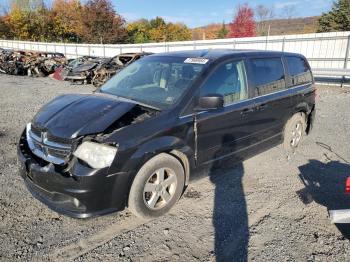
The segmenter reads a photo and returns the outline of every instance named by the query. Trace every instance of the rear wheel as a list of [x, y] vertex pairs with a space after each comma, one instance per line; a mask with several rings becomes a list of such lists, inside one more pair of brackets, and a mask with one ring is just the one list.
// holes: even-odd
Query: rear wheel
[[166, 153], [162, 153], [154, 157], [144, 164], [137, 174], [134, 180], [130, 190], [128, 205], [130, 210], [137, 216], [145, 219], [158, 217], [168, 212], [171, 208], [177, 202], [180, 197], [184, 187], [184, 170], [182, 164], [174, 157]]
[[305, 135], [306, 125], [306, 118], [304, 113], [300, 112], [295, 114], [288, 120], [288, 121], [285, 127], [284, 132], [284, 140], [283, 144], [285, 149], [290, 151], [294, 151], [299, 145]]

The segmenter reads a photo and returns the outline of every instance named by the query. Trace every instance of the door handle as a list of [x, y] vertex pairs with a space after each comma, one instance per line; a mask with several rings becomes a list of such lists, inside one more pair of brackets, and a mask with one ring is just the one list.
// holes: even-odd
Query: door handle
[[241, 111], [241, 115], [245, 115], [251, 113], [255, 111], [254, 108], [246, 108]]
[[263, 111], [264, 110], [268, 107], [268, 105], [264, 103], [262, 104], [261, 104], [257, 106], [257, 110]]

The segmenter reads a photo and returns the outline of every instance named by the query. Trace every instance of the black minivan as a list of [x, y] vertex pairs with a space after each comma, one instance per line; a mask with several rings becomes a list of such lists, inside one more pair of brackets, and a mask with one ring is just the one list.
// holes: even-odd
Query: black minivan
[[127, 207], [136, 215], [143, 218], [157, 217], [168, 211], [182, 195], [195, 169], [223, 158], [231, 157], [233, 161], [240, 161], [282, 143], [287, 150], [294, 150], [303, 138], [311, 129], [315, 113], [315, 87], [311, 70], [306, 58], [298, 54], [279, 52], [243, 50], [195, 50], [152, 55], [142, 58], [124, 69], [92, 94], [72, 94], [60, 96], [43, 107], [26, 127], [20, 139], [17, 156], [21, 165], [20, 172], [28, 188], [34, 196], [56, 211], [72, 217], [82, 218], [100, 215], [123, 209]]

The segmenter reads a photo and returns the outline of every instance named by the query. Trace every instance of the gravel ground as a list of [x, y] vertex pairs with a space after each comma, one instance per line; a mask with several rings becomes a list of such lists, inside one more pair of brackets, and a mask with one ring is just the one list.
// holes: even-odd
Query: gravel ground
[[304, 142], [300, 149], [294, 154], [289, 155], [279, 146], [235, 166], [228, 160], [196, 172], [199, 179], [193, 180], [185, 195], [168, 215], [151, 221], [141, 221], [126, 211], [92, 219], [82, 220], [67, 218], [52, 211], [29, 195], [17, 172], [16, 145], [20, 132], [42, 104], [60, 94], [92, 91], [91, 86], [73, 86], [65, 82], [59, 82], [46, 78], [31, 78], [0, 75], [0, 261], [94, 261], [98, 260], [109, 261], [258, 261], [350, 261], [349, 229], [346, 225], [342, 227], [330, 224], [327, 209], [350, 208], [350, 198], [344, 195], [344, 179], [350, 172], [350, 156], [349, 143], [350, 117], [349, 113], [350, 90], [333, 87], [318, 87], [317, 116], [313, 133]]

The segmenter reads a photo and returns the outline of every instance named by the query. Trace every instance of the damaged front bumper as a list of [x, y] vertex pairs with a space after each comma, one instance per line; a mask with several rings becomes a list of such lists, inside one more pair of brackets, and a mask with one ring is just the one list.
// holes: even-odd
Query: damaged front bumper
[[84, 218], [96, 216], [121, 210], [125, 208], [127, 196], [126, 190], [128, 183], [128, 174], [124, 172], [112, 174], [108, 174], [109, 168], [97, 169], [93, 169], [75, 160], [71, 163], [68, 171], [64, 170], [59, 166], [45, 161], [32, 154], [27, 144], [25, 131], [20, 140], [18, 147], [18, 161], [20, 165], [20, 174], [32, 195], [55, 211], [71, 217], [80, 218]]

